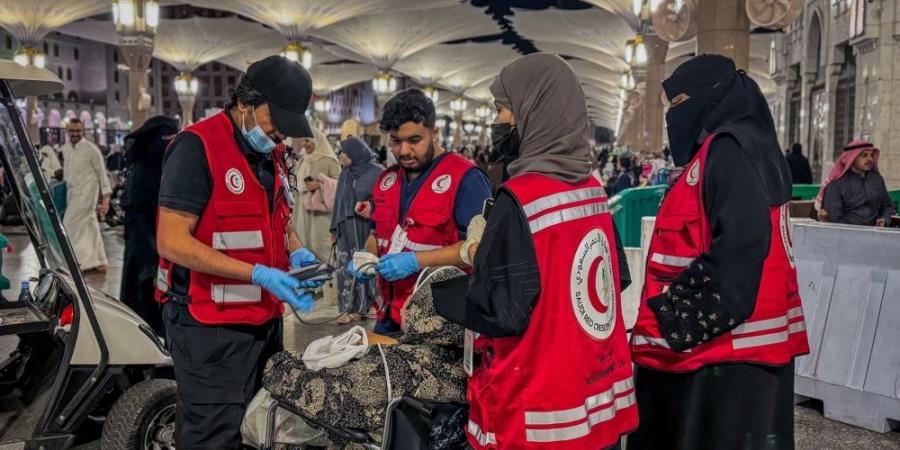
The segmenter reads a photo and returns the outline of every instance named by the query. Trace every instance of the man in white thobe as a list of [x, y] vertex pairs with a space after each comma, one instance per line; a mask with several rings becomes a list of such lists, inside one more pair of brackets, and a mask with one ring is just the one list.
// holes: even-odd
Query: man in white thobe
[[[84, 139], [84, 125], [78, 119], [70, 119], [67, 125], [68, 142], [63, 148], [63, 166], [64, 178], [67, 184], [67, 207], [63, 222], [82, 270], [104, 272], [108, 263], [98, 221], [103, 219], [108, 212], [111, 190], [103, 156], [98, 148], [92, 143]], [[97, 198], [101, 198], [99, 208]]]

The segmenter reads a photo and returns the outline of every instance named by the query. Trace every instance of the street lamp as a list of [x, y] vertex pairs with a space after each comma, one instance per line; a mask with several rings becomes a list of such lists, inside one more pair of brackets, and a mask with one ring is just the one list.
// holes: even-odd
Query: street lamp
[[199, 79], [188, 73], [181, 73], [175, 78], [174, 85], [182, 111], [183, 125], [186, 126], [193, 123], [193, 111], [197, 94], [199, 91]]
[[476, 108], [475, 113], [476, 117], [480, 119], [483, 124], [492, 113], [492, 109], [486, 105], [481, 105]]
[[155, 0], [112, 0], [113, 21], [117, 32], [124, 33], [147, 32], [153, 33], [159, 23], [159, 2]]
[[158, 0], [112, 0], [112, 7], [113, 19], [124, 61], [128, 68], [128, 105], [131, 121], [139, 125], [143, 124], [149, 114], [149, 97], [146, 93], [148, 84], [147, 75], [151, 61], [154, 47], [154, 35], [159, 24], [160, 14], [160, 5]]
[[457, 115], [461, 115], [463, 111], [465, 111], [467, 107], [467, 101], [463, 96], [458, 96], [451, 100], [450, 105], [450, 109], [455, 113], [457, 113]]
[[625, 54], [625, 60], [627, 64], [634, 66], [644, 66], [647, 62], [647, 53], [646, 46], [641, 35], [637, 35], [634, 39], [630, 39], [626, 41]]
[[439, 100], [439, 91], [432, 86], [427, 86], [423, 88], [423, 91], [428, 98], [431, 99], [434, 104], [437, 104]]
[[388, 72], [382, 69], [375, 77], [372, 81], [374, 91], [380, 95], [390, 94], [397, 90], [397, 80]]
[[622, 73], [621, 84], [624, 89], [629, 90], [634, 89], [636, 86], [635, 80], [633, 74], [630, 70], [628, 70]]
[[331, 110], [332, 104], [329, 99], [317, 99], [314, 103], [314, 109], [317, 113], [322, 114], [326, 114]]
[[15, 53], [13, 60], [21, 66], [31, 66], [39, 68], [45, 68], [45, 54], [36, 48], [29, 45], [25, 45]]
[[281, 55], [287, 59], [296, 62], [300, 62], [307, 70], [311, 67], [313, 62], [312, 57], [312, 52], [297, 41], [290, 41], [282, 50]]

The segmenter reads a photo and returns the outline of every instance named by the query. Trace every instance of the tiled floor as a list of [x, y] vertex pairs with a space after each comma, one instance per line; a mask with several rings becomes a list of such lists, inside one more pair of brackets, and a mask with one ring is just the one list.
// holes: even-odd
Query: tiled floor
[[[797, 406], [795, 410], [797, 450], [900, 450], [900, 433], [879, 434], [827, 419], [818, 410], [805, 406]], [[3, 255], [2, 273], [12, 280], [12, 289], [3, 292], [7, 298], [17, 298], [20, 281], [36, 275], [40, 267], [26, 235], [7, 229], [1, 231], [8, 236], [15, 251]], [[103, 233], [110, 265], [109, 272], [103, 275], [97, 274], [87, 276], [85, 281], [92, 286], [118, 297], [124, 245], [121, 230], [107, 230]], [[331, 323], [310, 326], [303, 324], [288, 312], [285, 316], [285, 348], [301, 352], [310, 341], [322, 336], [339, 333], [349, 328]], [[337, 313], [335, 306], [320, 303], [311, 314], [302, 316], [305, 321], [316, 323], [335, 317]], [[15, 343], [0, 340], [0, 355]], [[95, 443], [82, 448], [99, 448]]]

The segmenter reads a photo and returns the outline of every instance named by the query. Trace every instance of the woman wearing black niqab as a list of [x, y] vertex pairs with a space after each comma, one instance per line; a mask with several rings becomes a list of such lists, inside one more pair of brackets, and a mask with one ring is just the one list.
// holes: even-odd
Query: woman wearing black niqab
[[629, 437], [628, 450], [764, 450], [793, 450], [793, 358], [808, 351], [789, 240], [790, 223], [784, 206], [791, 196], [791, 175], [777, 141], [770, 112], [758, 85], [729, 59], [718, 55], [702, 55], [682, 64], [662, 86], [671, 105], [666, 115], [672, 156], [677, 167], [687, 166], [661, 205], [650, 248], [643, 296], [631, 343], [636, 369], [635, 380], [641, 427]]
[[125, 237], [125, 247], [120, 297], [122, 301], [144, 319], [158, 335], [165, 336], [161, 318], [161, 310], [154, 297], [156, 277], [159, 259], [156, 249], [156, 219], [163, 158], [166, 147], [179, 129], [175, 120], [164, 116], [156, 116], [148, 120], [137, 130], [125, 137], [126, 186], [123, 201]]

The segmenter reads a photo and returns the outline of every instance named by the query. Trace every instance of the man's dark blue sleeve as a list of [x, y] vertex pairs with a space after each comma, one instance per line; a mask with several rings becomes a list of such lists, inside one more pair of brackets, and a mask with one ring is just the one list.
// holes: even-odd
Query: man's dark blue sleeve
[[481, 170], [476, 168], [468, 171], [464, 176], [459, 187], [456, 197], [454, 207], [454, 219], [457, 224], [458, 229], [461, 240], [465, 239], [467, 227], [471, 220], [474, 216], [481, 213], [486, 199], [492, 198], [492, 190], [490, 182], [486, 174]]

